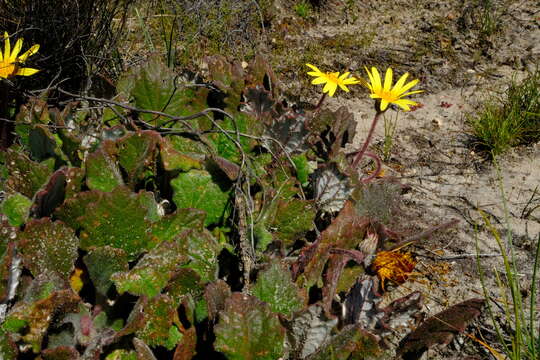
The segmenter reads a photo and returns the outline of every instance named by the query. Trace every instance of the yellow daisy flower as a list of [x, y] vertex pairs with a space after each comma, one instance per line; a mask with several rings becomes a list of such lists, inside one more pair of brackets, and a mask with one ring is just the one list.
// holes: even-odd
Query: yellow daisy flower
[[23, 39], [19, 38], [16, 42], [12, 52], [8, 33], [4, 32], [4, 53], [0, 52], [0, 78], [9, 78], [17, 75], [24, 76], [30, 76], [38, 72], [38, 69], [20, 67], [21, 64], [25, 62], [28, 57], [34, 55], [39, 49], [39, 45], [35, 43], [31, 48], [21, 55], [19, 55], [22, 48]]
[[326, 84], [323, 89], [323, 93], [328, 93], [329, 96], [333, 96], [338, 86], [344, 91], [349, 92], [349, 89], [345, 86], [348, 85], [357, 84], [361, 82], [354, 77], [349, 77], [350, 72], [346, 72], [340, 76], [339, 72], [329, 72], [323, 73], [316, 66], [309, 64], [305, 64], [313, 70], [313, 71], [308, 72], [308, 75], [316, 77], [312, 82], [312, 84], [317, 85], [322, 84]]
[[388, 68], [385, 75], [384, 85], [382, 84], [380, 75], [378, 71], [375, 67], [371, 67], [371, 71], [365, 68], [369, 78], [369, 83], [363, 84], [369, 89], [371, 93], [370, 97], [374, 99], [380, 99], [380, 111], [383, 112], [387, 109], [388, 105], [392, 103], [399, 106], [405, 111], [409, 111], [411, 106], [416, 106], [417, 103], [408, 99], [403, 99], [403, 97], [422, 92], [424, 90], [407, 91], [416, 85], [419, 81], [418, 78], [406, 84], [405, 83], [409, 73], [403, 74], [392, 88], [393, 72], [391, 68]]

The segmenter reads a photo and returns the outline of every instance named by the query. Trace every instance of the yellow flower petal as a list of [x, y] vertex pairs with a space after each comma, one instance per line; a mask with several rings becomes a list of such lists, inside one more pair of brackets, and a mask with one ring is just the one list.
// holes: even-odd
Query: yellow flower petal
[[311, 64], [307, 63], [306, 66], [310, 67], [311, 69], [320, 74], [321, 73], [322, 73], [317, 67]]
[[406, 80], [409, 75], [408, 71], [407, 73], [403, 74], [400, 78], [396, 83], [392, 89], [392, 92], [402, 92], [401, 89], [403, 86]]
[[28, 76], [32, 75], [38, 72], [38, 69], [28, 68], [19, 68], [20, 64], [24, 62], [28, 57], [36, 53], [39, 49], [39, 45], [34, 45], [27, 51], [23, 54], [19, 56], [23, 43], [23, 39], [19, 38], [16, 42], [12, 50], [8, 32], [4, 32], [4, 47], [3, 52], [0, 50], [0, 78], [9, 78], [17, 75]]
[[331, 98], [334, 94], [337, 88], [337, 84], [336, 84], [332, 82], [327, 82], [324, 88], [323, 89], [323, 93], [328, 93], [328, 94]]
[[15, 75], [26, 76], [30, 76], [40, 71], [40, 70], [32, 68], [19, 68]]
[[380, 107], [381, 111], [385, 111], [387, 108], [389, 104], [389, 101], [384, 99], [383, 97], [381, 100], [381, 102]]
[[412, 81], [403, 86], [400, 90], [401, 93], [403, 93], [407, 91], [411, 88], [415, 86], [419, 81], [420, 80], [416, 79]]
[[383, 91], [388, 92], [390, 91], [393, 79], [393, 72], [391, 68], [388, 68], [385, 75], [385, 78]]
[[10, 57], [10, 51], [11, 53], [10, 44], [9, 36], [7, 32], [5, 32], [4, 35], [4, 57], [5, 61], [9, 61]]
[[18, 56], [20, 52], [22, 47], [23, 39], [19, 38], [16, 42], [16, 43], [11, 53], [9, 60], [10, 62], [14, 62], [17, 60], [17, 56]]
[[415, 94], [424, 92], [424, 90], [417, 90], [409, 92], [408, 92], [401, 95], [400, 95], [401, 97]]
[[306, 73], [311, 76], [317, 77], [311, 81], [312, 84], [317, 85], [326, 84], [323, 88], [323, 93], [328, 93], [329, 96], [333, 96], [338, 87], [344, 91], [349, 92], [349, 90], [346, 85], [349, 85], [361, 83], [360, 80], [350, 76], [350, 72], [346, 72], [340, 75], [340, 72], [329, 72], [323, 73], [316, 66], [309, 64], [305, 65], [309, 67], [314, 70]]
[[374, 91], [379, 92], [382, 90], [381, 79], [380, 75], [378, 71], [375, 67], [372, 67], [372, 79], [373, 77], [372, 85], [374, 89]]
[[21, 62], [25, 62], [28, 57], [33, 55], [39, 51], [40, 46], [39, 44], [35, 44], [28, 50], [20, 56], [19, 56], [18, 60]]
[[411, 100], [405, 99], [401, 99], [396, 101], [393, 103], [400, 107], [404, 110], [406, 111], [410, 111], [410, 109], [409, 105], [417, 105], [417, 103]]
[[411, 100], [401, 98], [423, 92], [423, 90], [419, 90], [407, 91], [416, 85], [420, 81], [416, 79], [405, 84], [409, 75], [407, 72], [401, 76], [394, 86], [392, 86], [393, 78], [393, 71], [390, 67], [386, 70], [384, 82], [384, 86], [382, 86], [380, 74], [376, 67], [372, 67], [370, 71], [365, 67], [367, 73], [369, 78], [369, 83], [361, 83], [370, 90], [370, 97], [373, 99], [380, 99], [380, 111], [383, 112], [388, 108], [390, 104], [395, 104], [406, 111], [410, 110], [409, 105], [416, 105], [416, 103]]
[[339, 87], [346, 92], [349, 92], [349, 89], [344, 85], [346, 84], [338, 83]]

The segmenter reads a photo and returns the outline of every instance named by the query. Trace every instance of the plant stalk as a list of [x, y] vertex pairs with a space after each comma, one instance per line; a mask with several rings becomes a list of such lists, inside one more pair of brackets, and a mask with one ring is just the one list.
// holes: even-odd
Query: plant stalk
[[363, 157], [372, 139], [374, 132], [375, 129], [380, 116], [382, 112], [378, 110], [373, 120], [366, 139], [361, 149], [357, 154], [351, 166], [352, 169], [356, 169], [360, 161]]

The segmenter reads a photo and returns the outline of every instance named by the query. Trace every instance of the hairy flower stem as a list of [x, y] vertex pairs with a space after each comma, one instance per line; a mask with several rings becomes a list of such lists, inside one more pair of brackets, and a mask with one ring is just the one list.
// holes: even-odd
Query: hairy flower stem
[[375, 129], [380, 116], [383, 112], [378, 110], [373, 120], [366, 139], [361, 149], [357, 154], [351, 166], [351, 169], [356, 169], [359, 163], [363, 157], [372, 139], [374, 132]]

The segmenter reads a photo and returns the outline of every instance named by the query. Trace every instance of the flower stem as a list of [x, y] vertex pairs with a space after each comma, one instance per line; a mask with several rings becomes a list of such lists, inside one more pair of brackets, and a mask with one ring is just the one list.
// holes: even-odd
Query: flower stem
[[372, 180], [376, 178], [381, 172], [382, 168], [381, 160], [380, 159], [376, 154], [366, 150], [365, 155], [373, 159], [375, 163], [376, 167], [375, 169], [370, 176], [366, 178], [361, 180], [364, 183], [368, 183]]
[[379, 118], [382, 113], [381, 111], [377, 111], [377, 112], [373, 120], [366, 139], [361, 149], [357, 154], [351, 166], [352, 169], [356, 169], [358, 165], [358, 164], [363, 157], [371, 141]]
[[320, 99], [315, 108], [315, 111], [318, 111], [322, 105], [326, 97], [326, 93], [323, 93]]

